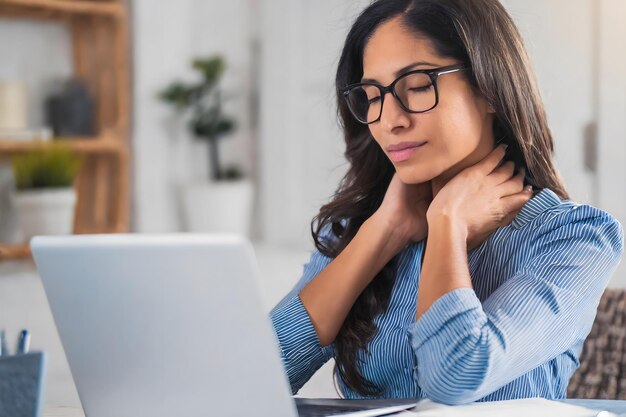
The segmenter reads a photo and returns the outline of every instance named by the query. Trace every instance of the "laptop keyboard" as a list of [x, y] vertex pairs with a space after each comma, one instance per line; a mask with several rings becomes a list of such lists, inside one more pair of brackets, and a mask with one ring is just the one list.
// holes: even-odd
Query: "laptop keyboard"
[[302, 405], [297, 405], [298, 413], [300, 417], [323, 417], [337, 415], [352, 411], [360, 411], [370, 409], [375, 407], [342, 406], [325, 405], [317, 404], [304, 404]]
[[[346, 400], [324, 399], [325, 400], [314, 399], [294, 398], [297, 408], [299, 417], [316, 417], [337, 416], [352, 412], [380, 409], [382, 407], [398, 405], [404, 402], [409, 403], [415, 403], [415, 401], [409, 400], [408, 401], [396, 400], [378, 401]], [[382, 416], [389, 413], [382, 412], [378, 415]]]
[[307, 406], [298, 407], [298, 415], [301, 417], [320, 417], [331, 416], [339, 414], [346, 411], [333, 406], [311, 405], [305, 405]]

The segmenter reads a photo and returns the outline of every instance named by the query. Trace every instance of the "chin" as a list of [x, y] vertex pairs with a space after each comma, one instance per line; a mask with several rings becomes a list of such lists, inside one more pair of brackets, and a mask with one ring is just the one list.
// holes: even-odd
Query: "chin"
[[423, 167], [405, 166], [403, 167], [396, 167], [396, 172], [400, 180], [405, 184], [418, 184], [430, 181], [436, 176], [429, 174], [431, 173], [423, 169]]

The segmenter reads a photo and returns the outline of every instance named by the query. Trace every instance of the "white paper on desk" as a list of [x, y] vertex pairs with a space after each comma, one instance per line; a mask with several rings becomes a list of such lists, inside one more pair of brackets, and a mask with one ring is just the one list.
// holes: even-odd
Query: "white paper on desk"
[[491, 402], [474, 403], [466, 405], [454, 406], [449, 406], [426, 400], [420, 401], [417, 406], [409, 410], [393, 415], [404, 417], [527, 417], [590, 417], [594, 416], [601, 417], [616, 417], [616, 415], [605, 411], [593, 410], [570, 404], [538, 398], [530, 398], [528, 399], [521, 399]]

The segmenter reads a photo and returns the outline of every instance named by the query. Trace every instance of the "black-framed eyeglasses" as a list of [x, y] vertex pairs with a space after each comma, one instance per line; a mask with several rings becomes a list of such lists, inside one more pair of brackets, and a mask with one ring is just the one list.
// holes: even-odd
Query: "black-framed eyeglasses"
[[371, 82], [358, 83], [349, 85], [341, 91], [353, 116], [361, 123], [370, 124], [380, 120], [385, 95], [389, 92], [395, 97], [403, 110], [409, 113], [421, 113], [429, 111], [437, 106], [439, 99], [437, 84], [438, 76], [468, 69], [464, 64], [455, 65], [423, 70], [412, 70], [401, 75], [388, 86], [384, 86]]

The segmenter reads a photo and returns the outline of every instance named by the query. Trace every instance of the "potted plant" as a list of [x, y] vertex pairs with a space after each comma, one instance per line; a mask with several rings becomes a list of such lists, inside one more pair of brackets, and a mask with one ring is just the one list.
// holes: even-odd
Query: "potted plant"
[[206, 58], [200, 58], [192, 60], [192, 67], [199, 75], [199, 82], [189, 83], [177, 81], [172, 83], [159, 94], [160, 99], [172, 106], [180, 117], [188, 117], [188, 126], [194, 137], [207, 143], [211, 170], [209, 180], [186, 185], [182, 191], [183, 207], [187, 230], [195, 232], [228, 232], [249, 235], [253, 200], [253, 187], [251, 181], [245, 178], [238, 166], [222, 167], [218, 143], [236, 128], [236, 122], [222, 112], [223, 98], [219, 83], [225, 68], [225, 63], [221, 56], [217, 55]]
[[76, 194], [73, 184], [82, 164], [82, 160], [65, 147], [54, 144], [35, 149], [25, 154], [15, 156], [11, 159], [16, 188], [12, 196], [12, 203], [16, 209], [23, 237], [28, 241], [35, 235], [58, 234], [71, 234], [73, 230], [74, 212], [76, 201]]

